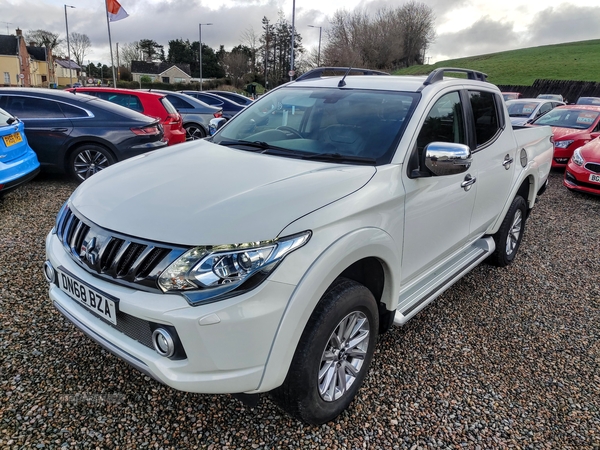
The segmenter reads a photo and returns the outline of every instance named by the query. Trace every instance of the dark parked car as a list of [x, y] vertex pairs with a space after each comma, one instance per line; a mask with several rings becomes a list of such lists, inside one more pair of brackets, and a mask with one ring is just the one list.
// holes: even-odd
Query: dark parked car
[[118, 161], [163, 147], [167, 145], [162, 128], [158, 120], [118, 105], [84, 94], [36, 88], [0, 88], [0, 107], [23, 121], [25, 125], [25, 133], [30, 146], [36, 153], [43, 170], [67, 173], [80, 181]]
[[197, 99], [182, 93], [163, 90], [158, 90], [152, 89], [148, 91], [165, 94], [168, 100], [177, 110], [181, 114], [183, 121], [183, 127], [186, 132], [186, 140], [193, 140], [203, 138], [208, 136], [209, 124], [210, 120], [214, 118], [218, 118], [222, 116], [222, 108], [215, 107], [207, 104]]
[[24, 133], [24, 124], [4, 110], [0, 109], [0, 197], [5, 193], [28, 181], [36, 176], [40, 169], [40, 165], [35, 153], [28, 144], [27, 139]]
[[229, 91], [210, 90], [208, 91], [202, 91], [204, 92], [211, 93], [228, 99], [243, 106], [249, 106], [253, 101], [253, 99], [237, 93]]
[[222, 110], [223, 117], [228, 120], [246, 107], [223, 97], [214, 94], [198, 91], [185, 90], [179, 92], [193, 97], [205, 103], [215, 107], [221, 108]]

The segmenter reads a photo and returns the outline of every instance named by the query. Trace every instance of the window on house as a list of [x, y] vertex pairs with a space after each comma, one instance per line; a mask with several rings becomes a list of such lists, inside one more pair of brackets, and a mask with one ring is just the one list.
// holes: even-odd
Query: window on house
[[4, 72], [4, 84], [10, 85], [10, 73], [8, 72]]
[[162, 82], [164, 83], [168, 83], [170, 82], [169, 79], [170, 81], [169, 77], [162, 77]]

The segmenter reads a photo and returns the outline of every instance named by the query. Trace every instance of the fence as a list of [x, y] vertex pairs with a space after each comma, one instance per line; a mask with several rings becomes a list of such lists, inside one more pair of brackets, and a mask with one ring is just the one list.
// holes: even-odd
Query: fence
[[559, 80], [548, 80], [538, 79], [530, 86], [506, 85], [497, 85], [504, 92], [520, 92], [524, 98], [534, 98], [540, 94], [562, 94], [568, 103], [575, 103], [579, 97], [600, 97], [600, 83], [594, 82]]

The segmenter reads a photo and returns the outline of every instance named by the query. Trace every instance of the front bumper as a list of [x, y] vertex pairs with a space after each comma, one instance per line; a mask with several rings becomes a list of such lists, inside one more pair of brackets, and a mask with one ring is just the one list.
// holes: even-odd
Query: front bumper
[[583, 192], [595, 195], [600, 195], [600, 184], [591, 182], [589, 180], [591, 172], [570, 162], [565, 171], [565, 174], [563, 180], [563, 185], [572, 190]]
[[65, 251], [55, 234], [50, 233], [46, 240], [47, 261], [55, 268], [61, 267], [95, 288], [118, 299], [120, 313], [138, 320], [174, 327], [185, 351], [186, 359], [171, 359], [160, 355], [153, 349], [97, 316], [61, 290], [54, 282], [50, 284], [49, 295], [56, 308], [77, 327], [105, 348], [142, 372], [161, 382], [178, 390], [201, 393], [230, 393], [253, 392], [258, 389], [275, 335], [287, 303], [293, 292], [294, 286], [267, 280], [251, 292], [232, 298], [202, 306], [192, 307], [182, 296], [140, 291], [108, 282], [94, 277], [75, 263]]

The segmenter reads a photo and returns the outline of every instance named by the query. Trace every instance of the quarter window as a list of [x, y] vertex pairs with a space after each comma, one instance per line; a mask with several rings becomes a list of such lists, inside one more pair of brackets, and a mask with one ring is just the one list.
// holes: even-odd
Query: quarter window
[[469, 91], [469, 97], [474, 118], [476, 138], [476, 147], [481, 147], [490, 141], [500, 129], [498, 117], [498, 111], [495, 100], [496, 96], [492, 93], [488, 92], [473, 91]]

